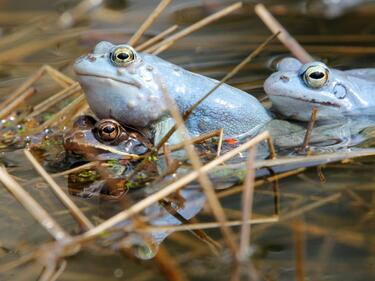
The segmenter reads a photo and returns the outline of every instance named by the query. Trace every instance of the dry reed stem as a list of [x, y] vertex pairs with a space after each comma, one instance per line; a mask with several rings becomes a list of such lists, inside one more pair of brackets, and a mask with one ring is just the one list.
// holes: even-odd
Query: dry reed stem
[[180, 39], [205, 26], [217, 20], [238, 9], [242, 7], [242, 3], [238, 2], [225, 8], [220, 11], [205, 18], [195, 23], [190, 26], [171, 36], [167, 38], [161, 42], [147, 49], [146, 51], [150, 53], [154, 52], [161, 48], [165, 45], [175, 42]]
[[53, 191], [58, 198], [69, 211], [74, 219], [78, 222], [81, 227], [86, 230], [90, 229], [94, 227], [90, 221], [84, 214], [77, 206], [62, 190], [62, 189], [45, 170], [38, 162], [31, 153], [30, 151], [24, 149], [24, 153], [30, 162], [36, 170], [50, 186]]
[[65, 88], [54, 95], [48, 98], [34, 107], [33, 112], [26, 117], [26, 119], [34, 117], [45, 111], [52, 106], [53, 106], [62, 100], [69, 97], [70, 96], [81, 91], [81, 90], [80, 86], [78, 82], [75, 82], [75, 83]]
[[57, 280], [64, 271], [66, 268], [67, 263], [66, 260], [64, 260], [59, 264], [61, 265], [57, 268], [56, 264], [56, 260], [52, 266], [51, 264], [45, 265], [45, 266], [41, 275], [38, 279], [38, 281], [53, 281]]
[[282, 32], [278, 35], [278, 39], [283, 43], [285, 47], [289, 49], [292, 54], [299, 60], [303, 63], [307, 63], [313, 61], [313, 59], [306, 51], [288, 32], [272, 15], [266, 8], [263, 4], [257, 4], [255, 7], [255, 12], [273, 33]]
[[47, 65], [44, 65], [34, 74], [30, 77], [9, 96], [2, 104], [2, 109], [0, 112], [0, 119], [5, 117], [11, 113], [16, 107], [35, 92], [31, 90], [31, 86], [36, 82], [41, 79], [42, 76], [46, 73], [57, 83], [63, 87], [66, 87], [74, 83], [72, 79], [53, 68]]
[[[172, 193], [177, 191], [198, 177], [198, 171], [192, 171], [192, 172], [180, 178], [174, 182], [168, 185], [159, 191], [136, 203], [126, 210], [120, 212], [99, 225], [83, 234], [79, 238], [79, 240], [88, 240], [98, 236], [103, 232], [109, 229], [118, 223], [145, 209], [146, 208], [151, 205], [166, 197]], [[200, 169], [200, 172], [207, 172], [219, 165], [223, 162], [228, 160], [233, 157], [239, 153], [260, 142], [265, 140], [269, 136], [269, 132], [263, 132], [257, 136], [247, 142], [205, 165]]]
[[97, 161], [93, 161], [77, 167], [61, 172], [60, 173], [56, 173], [51, 175], [53, 178], [63, 176], [68, 175], [72, 173], [76, 173], [81, 171], [84, 170], [93, 168], [100, 164], [101, 163]]
[[368, 210], [371, 210], [375, 205], [370, 204], [372, 203], [367, 203], [363, 198], [354, 191], [348, 188], [343, 191], [351, 198], [351, 199], [359, 205], [363, 207]]
[[306, 165], [304, 167], [311, 165], [314, 166], [321, 165], [321, 164], [334, 162], [361, 157], [371, 156], [375, 155], [375, 149], [365, 149], [360, 151], [354, 151], [335, 153], [328, 153], [319, 155], [303, 156], [295, 156], [292, 158], [285, 158], [281, 159], [279, 158], [275, 160], [260, 160], [255, 163], [255, 168], [271, 167], [271, 168], [276, 166], [297, 164]]
[[38, 70], [30, 77], [23, 83], [11, 94], [9, 96], [6, 100], [1, 103], [3, 109], [0, 112], [0, 118], [4, 118], [5, 117], [3, 113], [2, 113], [10, 103], [11, 103], [21, 95], [28, 89], [32, 86], [35, 81], [39, 80], [44, 73], [45, 71], [45, 67], [42, 67]]
[[9, 45], [20, 39], [29, 35], [33, 32], [37, 30], [38, 27], [37, 24], [33, 24], [30, 26], [25, 26], [18, 30], [6, 35], [2, 36], [0, 40], [0, 48], [4, 48], [7, 45]]
[[244, 261], [247, 259], [249, 251], [248, 251], [251, 239], [250, 237], [251, 229], [251, 224], [245, 223], [252, 217], [252, 213], [254, 190], [254, 184], [255, 174], [254, 163], [256, 155], [256, 146], [252, 146], [249, 150], [247, 162], [247, 174], [243, 185], [242, 202], [242, 220], [243, 224], [241, 228], [240, 240], [239, 259], [240, 261]]
[[86, 98], [83, 104], [79, 109], [73, 116], [71, 120], [74, 120], [81, 115], [86, 114], [87, 114], [87, 113], [90, 109], [89, 105], [88, 104]]
[[[289, 177], [300, 173], [306, 170], [304, 169], [306, 168], [302, 168], [298, 169], [279, 174], [272, 176], [268, 177], [265, 179], [263, 179], [255, 181], [255, 187], [259, 187], [267, 183], [271, 183], [275, 181]], [[218, 198], [222, 198], [242, 192], [243, 188], [242, 186], [238, 186], [226, 190], [220, 191], [218, 194]]]
[[21, 104], [35, 93], [36, 93], [36, 89], [32, 87], [31, 87], [26, 90], [20, 95], [10, 103], [4, 108], [0, 111], [0, 118], [2, 118], [6, 117], [10, 114]]
[[325, 236], [332, 237], [336, 241], [343, 243], [350, 246], [354, 246], [360, 248], [366, 247], [370, 251], [375, 251], [375, 248], [373, 244], [369, 244], [369, 242], [364, 235], [357, 233], [349, 231], [338, 231], [334, 229], [330, 229], [324, 228], [320, 226], [303, 223], [302, 228], [305, 233], [317, 236]]
[[156, 50], [151, 53], [154, 55], [158, 55], [168, 49], [173, 45], [175, 44], [175, 41], [170, 41], [172, 42], [169, 42], [162, 46]]
[[43, 40], [37, 39], [33, 41], [28, 41], [27, 43], [19, 45], [10, 49], [0, 52], [0, 63], [3, 63], [11, 61], [15, 61], [26, 57], [31, 54], [53, 45], [60, 43], [70, 38], [78, 36], [78, 33], [71, 33], [73, 34], [59, 35], [55, 36], [51, 38], [47, 38]]
[[299, 281], [303, 281], [305, 280], [304, 275], [305, 275], [304, 270], [304, 234], [302, 227], [302, 222], [298, 220], [297, 220], [293, 222], [294, 228], [293, 226], [294, 250], [295, 258], [296, 280]]
[[[271, 41], [278, 35], [276, 34], [272, 35], [267, 40], [260, 45], [253, 51], [243, 60], [230, 71], [226, 76], [207, 93], [184, 112], [183, 117], [184, 121], [186, 121], [193, 111], [207, 98], [213, 93], [222, 85], [225, 83], [241, 70], [241, 69], [255, 58], [267, 45]], [[176, 130], [177, 126], [173, 126], [161, 140], [157, 146], [157, 150], [169, 139]]]
[[328, 203], [335, 201], [341, 197], [343, 195], [340, 193], [336, 193], [320, 200], [307, 205], [302, 207], [302, 208], [289, 212], [290, 213], [280, 215], [280, 221], [285, 221], [303, 214], [303, 213], [307, 213], [306, 212], [320, 207]]
[[220, 157], [222, 149], [223, 142], [224, 136], [224, 129], [222, 129], [224, 128], [220, 129], [220, 133], [219, 138], [217, 149], [216, 158]]
[[44, 229], [52, 235], [56, 241], [62, 242], [66, 242], [71, 240], [71, 236], [46, 212], [25, 190], [15, 181], [7, 171], [5, 167], [1, 166], [0, 169], [0, 180], [8, 190], [21, 204], [41, 225]]
[[76, 82], [66, 75], [62, 73], [56, 69], [48, 65], [45, 65], [45, 69], [49, 76], [57, 83], [61, 86], [63, 87], [67, 87]]
[[[149, 226], [139, 231], [149, 232], [153, 232], [174, 231], [187, 231], [219, 228], [220, 224], [217, 222], [208, 222], [206, 223], [193, 223], [185, 225], [180, 225], [172, 226], [174, 225], [164, 226]], [[242, 226], [245, 224], [253, 224], [251, 225], [260, 224], [264, 224], [275, 223], [279, 221], [279, 216], [272, 216], [268, 218], [264, 218], [250, 219], [245, 222], [242, 221], [244, 220], [227, 221], [225, 225], [229, 227]]]
[[177, 30], [178, 26], [179, 25], [173, 25], [164, 31], [153, 37], [135, 48], [138, 51], [143, 51], [148, 48], [154, 44], [158, 43], [160, 41], [171, 34], [172, 33]]
[[88, 15], [88, 14], [101, 7], [103, 3], [103, 0], [81, 0], [76, 6], [69, 10], [62, 13], [57, 21], [57, 25], [61, 28], [68, 28], [72, 26], [81, 18]]
[[171, 115], [175, 121], [179, 131], [183, 139], [184, 143], [184, 147], [192, 164], [194, 170], [198, 171], [198, 181], [203, 189], [208, 201], [210, 208], [221, 227], [221, 230], [225, 241], [231, 252], [234, 257], [237, 257], [238, 253], [237, 246], [235, 242], [234, 235], [230, 229], [225, 224], [227, 220], [225, 214], [223, 210], [220, 202], [217, 197], [213, 187], [212, 183], [205, 172], [202, 172], [202, 164], [197, 153], [192, 145], [188, 143], [189, 138], [189, 134], [184, 124], [184, 120], [180, 114], [178, 108], [168, 93], [165, 85], [161, 85], [163, 96]]
[[171, 0], [162, 0], [159, 4], [148, 17], [130, 39], [129, 38], [128, 44], [132, 46], [135, 46], [142, 36], [146, 31], [154, 22], [165, 9], [169, 4], [170, 4]]
[[63, 260], [60, 265], [55, 271], [54, 273], [48, 281], [54, 281], [58, 280], [58, 279], [65, 270], [66, 269], [67, 261], [65, 260]]
[[[201, 143], [211, 138], [220, 136], [220, 130], [216, 130], [211, 132], [205, 133], [197, 137], [194, 137], [188, 140], [188, 143], [191, 144], [196, 144]], [[169, 145], [168, 148], [171, 152], [172, 151], [178, 150], [184, 147], [184, 143], [180, 143], [173, 145]]]
[[82, 103], [86, 102], [85, 101], [83, 94], [74, 100], [68, 105], [58, 112], [56, 113], [46, 121], [34, 130], [36, 131], [34, 132], [39, 132], [55, 124], [55, 123], [60, 121], [60, 119], [67, 115], [72, 111], [74, 111], [81, 107]]
[[[218, 252], [221, 248], [221, 245], [218, 243], [202, 230], [200, 229], [198, 230], [192, 230], [191, 233], [197, 238], [207, 244], [212, 251], [216, 256], [220, 253]], [[160, 203], [167, 211], [169, 213], [173, 216], [178, 220], [184, 225], [188, 225], [193, 223], [192, 220], [188, 220], [178, 213], [176, 209], [171, 205], [171, 203], [164, 200], [159, 200]]]
[[22, 265], [26, 264], [30, 262], [38, 257], [38, 253], [39, 252], [35, 251], [34, 252], [21, 256], [17, 259], [13, 261], [3, 264], [0, 265], [0, 273], [3, 273], [14, 269]]
[[300, 147], [300, 151], [305, 152], [307, 151], [309, 143], [310, 143], [313, 129], [317, 118], [318, 109], [315, 107], [314, 106], [311, 112], [311, 115], [306, 131], [303, 143], [301, 149]]
[[275, 147], [272, 140], [272, 137], [268, 137], [270, 138], [267, 138], [267, 143], [269, 150], [270, 154], [269, 159], [274, 160], [277, 158], [277, 155]]

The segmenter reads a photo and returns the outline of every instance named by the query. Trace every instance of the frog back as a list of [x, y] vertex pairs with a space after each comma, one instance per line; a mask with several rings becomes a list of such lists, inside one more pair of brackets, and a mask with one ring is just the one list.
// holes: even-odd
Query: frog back
[[[231, 86], [227, 84], [223, 84], [218, 88], [194, 110], [192, 114], [186, 123], [191, 134], [198, 135], [206, 132], [223, 128], [225, 136], [230, 137], [237, 137], [245, 135], [254, 135], [271, 119], [268, 113], [256, 98], [245, 92]], [[156, 67], [171, 96], [175, 101], [179, 108], [181, 113], [185, 111], [210, 91], [219, 83], [218, 81], [186, 70], [178, 66], [151, 55], [144, 57]]]
[[362, 69], [358, 69], [348, 70], [344, 72], [347, 74], [347, 75], [356, 77], [364, 80], [367, 81], [375, 83], [375, 68], [360, 68]]

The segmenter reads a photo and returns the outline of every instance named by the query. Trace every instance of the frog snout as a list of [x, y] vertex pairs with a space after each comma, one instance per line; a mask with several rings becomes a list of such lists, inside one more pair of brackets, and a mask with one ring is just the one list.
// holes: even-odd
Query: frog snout
[[86, 59], [87, 55], [83, 55], [81, 56], [75, 60], [74, 65], [74, 66], [78, 65], [84, 61]]

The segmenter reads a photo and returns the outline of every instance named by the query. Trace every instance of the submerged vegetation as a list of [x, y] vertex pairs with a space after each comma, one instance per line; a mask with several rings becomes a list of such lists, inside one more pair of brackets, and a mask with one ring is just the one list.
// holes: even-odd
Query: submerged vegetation
[[[179, 1], [163, 0], [156, 4], [145, 1], [59, 1], [57, 5], [43, 10], [38, 10], [40, 0], [32, 4], [32, 10], [20, 10], [21, 1], [0, 3], [4, 8], [0, 15], [3, 33], [0, 39], [0, 80], [2, 101], [0, 110], [1, 188], [0, 224], [3, 230], [0, 236], [0, 280], [179, 280], [338, 280], [370, 280], [373, 276], [375, 191], [373, 185], [373, 160], [375, 156], [373, 145], [373, 117], [324, 121], [318, 120], [319, 110], [313, 108], [309, 122], [295, 122], [276, 115], [256, 137], [244, 139], [225, 138], [223, 130], [215, 130], [190, 139], [184, 123], [199, 105], [225, 83], [252, 92], [267, 109], [271, 106], [262, 88], [263, 81], [281, 59], [290, 53], [304, 63], [317, 58], [343, 68], [374, 67], [374, 28], [370, 23], [374, 13], [373, 4], [318, 12], [318, 6], [301, 6], [300, 2], [262, 1], [267, 5], [226, 1]], [[164, 98], [175, 124], [158, 143], [153, 143], [141, 129], [124, 127], [112, 119], [96, 120], [72, 71], [72, 64], [77, 57], [86, 53], [101, 40], [130, 44], [135, 50], [161, 56], [192, 71], [221, 80], [203, 98], [181, 113], [166, 92]], [[182, 136], [182, 143], [171, 144], [167, 141], [175, 131]], [[346, 16], [341, 13], [354, 9]]]

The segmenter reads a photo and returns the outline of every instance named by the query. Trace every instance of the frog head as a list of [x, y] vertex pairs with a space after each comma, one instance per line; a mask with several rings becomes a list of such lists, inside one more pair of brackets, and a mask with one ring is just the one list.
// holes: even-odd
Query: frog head
[[90, 161], [99, 160], [122, 159], [126, 159], [127, 155], [132, 154], [141, 155], [146, 153], [150, 147], [149, 142], [140, 133], [128, 131], [117, 122], [111, 119], [104, 119], [97, 121], [91, 116], [84, 115], [77, 118], [75, 121], [72, 129], [64, 135], [64, 141], [63, 143], [66, 150], [75, 154], [80, 155]]
[[285, 58], [277, 65], [277, 71], [267, 78], [264, 84], [264, 89], [271, 101], [274, 109], [283, 115], [296, 120], [307, 121], [310, 119], [311, 112], [314, 107], [318, 109], [318, 119], [328, 119], [342, 115], [363, 106], [364, 101], [358, 95], [358, 90], [343, 71], [328, 68], [324, 63], [318, 62], [311, 62], [303, 65], [297, 60], [293, 58]]
[[78, 77], [79, 82], [82, 86], [91, 109], [100, 118], [114, 118], [122, 124], [137, 127], [146, 127], [151, 123], [161, 118], [166, 113], [166, 109], [161, 90], [160, 77], [157, 72], [157, 69], [150, 63], [146, 62], [144, 54], [136, 52], [130, 45], [113, 45], [112, 43], [103, 41], [97, 44], [92, 53], [81, 57], [74, 62], [74, 70]]

